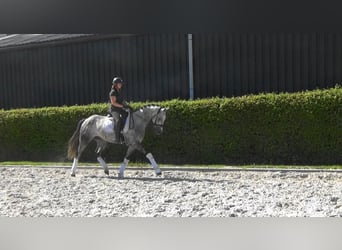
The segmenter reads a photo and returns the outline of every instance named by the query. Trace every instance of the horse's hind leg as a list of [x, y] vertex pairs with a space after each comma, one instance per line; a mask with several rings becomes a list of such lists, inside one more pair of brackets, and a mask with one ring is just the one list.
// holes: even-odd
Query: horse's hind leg
[[78, 158], [75, 157], [73, 160], [73, 164], [71, 170], [71, 176], [74, 177], [75, 177], [76, 170], [78, 165]]
[[100, 164], [104, 169], [104, 173], [108, 175], [109, 175], [109, 172], [108, 167], [106, 163], [102, 157], [101, 155], [104, 149], [106, 148], [107, 144], [107, 143], [102, 140], [96, 140], [97, 146], [96, 150], [97, 158], [97, 159]]
[[118, 178], [123, 178], [124, 176], [124, 172], [128, 164], [129, 160], [130, 159], [128, 159], [130, 155], [134, 152], [135, 148], [133, 146], [129, 146], [126, 153], [124, 160], [121, 165], [119, 169]]
[[126, 158], [124, 158], [124, 160], [120, 166], [119, 172], [118, 174], [118, 178], [124, 178], [124, 172], [128, 164], [129, 160]]
[[81, 134], [79, 138], [79, 142], [78, 151], [76, 155], [76, 157], [74, 157], [73, 164], [71, 170], [71, 176], [74, 177], [75, 177], [79, 159], [80, 159], [81, 154], [87, 146], [92, 139], [87, 137], [87, 136]]

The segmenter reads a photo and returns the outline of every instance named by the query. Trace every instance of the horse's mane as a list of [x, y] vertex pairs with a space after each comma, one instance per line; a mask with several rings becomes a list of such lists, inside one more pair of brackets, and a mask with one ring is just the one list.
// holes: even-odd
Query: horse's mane
[[148, 104], [144, 106], [143, 105], [142, 109], [147, 108], [160, 108], [160, 105], [152, 104]]
[[145, 109], [148, 109], [151, 110], [153, 109], [158, 110], [156, 109], [161, 110], [165, 109], [161, 106], [156, 104], [148, 104], [146, 105], [145, 105], [134, 111], [135, 112], [140, 110], [141, 111]]
[[141, 107], [136, 110], [134, 110], [134, 113], [140, 110], [141, 111], [144, 109], [160, 108], [161, 108], [161, 106], [154, 104], [148, 104], [146, 105], [145, 105]]

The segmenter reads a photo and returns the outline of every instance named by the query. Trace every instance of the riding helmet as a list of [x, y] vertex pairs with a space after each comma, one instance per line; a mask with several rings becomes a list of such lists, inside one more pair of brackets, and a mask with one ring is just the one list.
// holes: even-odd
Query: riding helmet
[[112, 83], [115, 84], [119, 83], [123, 83], [123, 81], [121, 77], [117, 76], [116, 75], [113, 79]]

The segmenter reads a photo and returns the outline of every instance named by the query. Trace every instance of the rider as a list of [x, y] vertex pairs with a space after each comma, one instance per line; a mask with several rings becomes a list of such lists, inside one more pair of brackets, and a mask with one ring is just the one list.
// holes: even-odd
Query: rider
[[124, 141], [123, 135], [122, 135], [121, 131], [123, 127], [123, 124], [126, 119], [128, 115], [128, 111], [131, 111], [132, 109], [124, 99], [122, 93], [123, 81], [121, 77], [115, 76], [112, 82], [112, 86], [109, 94], [110, 102], [111, 103], [109, 112], [110, 112], [113, 117], [116, 130], [114, 128], [115, 138], [116, 139], [115, 143], [123, 143]]

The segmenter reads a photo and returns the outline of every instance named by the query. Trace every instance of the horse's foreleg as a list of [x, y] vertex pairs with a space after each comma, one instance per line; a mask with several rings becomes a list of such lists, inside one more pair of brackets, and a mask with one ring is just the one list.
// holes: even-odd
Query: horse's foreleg
[[155, 171], [156, 175], [159, 176], [161, 175], [161, 171], [152, 154], [151, 153], [147, 153], [146, 155], [146, 150], [144, 148], [141, 144], [137, 144], [136, 143], [135, 148], [138, 150], [143, 153], [150, 162], [152, 166]]
[[155, 171], [156, 175], [159, 176], [161, 175], [161, 171], [152, 154], [151, 153], [147, 153], [149, 154], [146, 154], [146, 156], [149, 160], [152, 166]]

